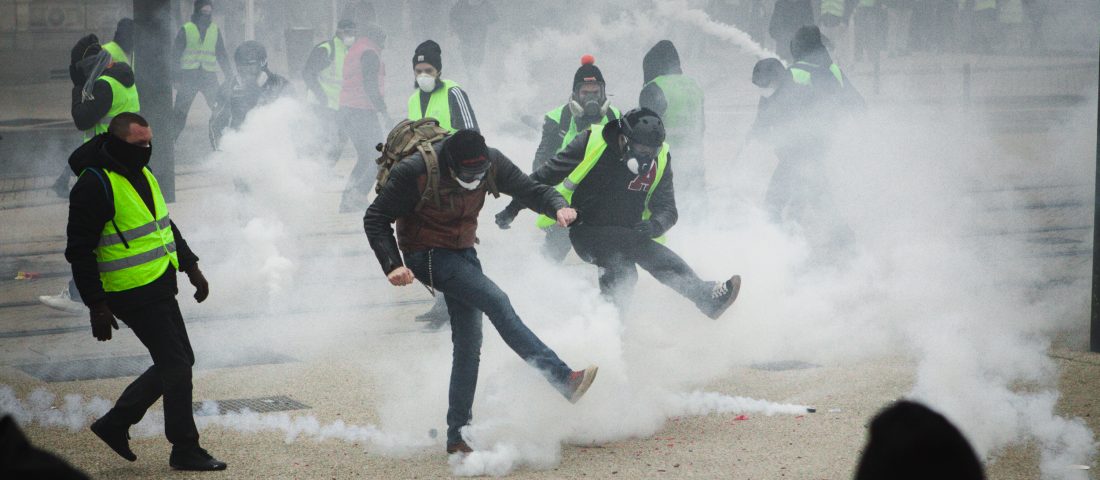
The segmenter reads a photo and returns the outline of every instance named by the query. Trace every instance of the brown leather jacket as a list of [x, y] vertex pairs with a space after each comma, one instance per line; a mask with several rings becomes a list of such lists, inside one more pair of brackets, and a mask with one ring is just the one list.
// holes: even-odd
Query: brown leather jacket
[[[476, 232], [478, 216], [484, 204], [487, 188], [485, 181], [476, 190], [468, 191], [459, 186], [446, 167], [441, 166], [440, 191], [441, 205], [437, 206], [431, 201], [426, 202], [418, 212], [415, 208], [426, 184], [427, 170], [423, 158], [417, 153], [403, 160], [392, 168], [389, 179], [364, 216], [364, 230], [385, 274], [403, 265], [398, 249], [404, 253], [435, 248], [462, 249], [473, 247], [477, 242]], [[558, 209], [567, 207], [569, 203], [553, 188], [533, 181], [498, 150], [490, 148], [489, 153], [495, 185], [500, 192], [514, 197], [548, 216], [555, 217]], [[391, 225], [397, 223], [397, 239]], [[438, 152], [441, 143], [434, 144]]]

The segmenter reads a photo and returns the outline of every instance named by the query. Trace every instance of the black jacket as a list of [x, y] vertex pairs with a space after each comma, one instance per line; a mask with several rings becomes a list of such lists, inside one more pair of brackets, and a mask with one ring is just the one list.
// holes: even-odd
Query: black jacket
[[[403, 265], [391, 224], [401, 217], [419, 215], [415, 210], [421, 195], [419, 180], [427, 171], [425, 162], [420, 154], [416, 153], [402, 160], [391, 169], [389, 178], [384, 187], [366, 211], [363, 221], [365, 232], [383, 270], [386, 274]], [[489, 157], [493, 165], [495, 185], [500, 192], [515, 197], [540, 212], [554, 217], [559, 209], [568, 207], [568, 202], [555, 190], [545, 185], [534, 182], [497, 149], [489, 148]], [[447, 168], [441, 165], [441, 184], [453, 181]], [[439, 153], [442, 141], [433, 145]]]
[[279, 75], [264, 71], [266, 78], [262, 85], [243, 83], [238, 76], [234, 75], [220, 86], [211, 117], [208, 123], [209, 137], [213, 148], [217, 151], [224, 129], [228, 127], [239, 128], [251, 110], [258, 106], [266, 105], [273, 102], [282, 96], [293, 94], [293, 87], [287, 79]]
[[678, 53], [674, 45], [670, 41], [664, 40], [653, 46], [643, 58], [643, 81], [645, 85], [639, 95], [639, 106], [652, 110], [663, 117], [668, 106], [666, 97], [660, 87], [650, 81], [664, 75], [683, 74]]
[[[152, 212], [153, 204], [151, 189], [141, 170], [144, 164], [125, 164], [110, 154], [110, 143], [120, 141], [107, 134], [100, 134], [74, 151], [69, 159], [69, 164], [75, 174], [79, 177], [70, 194], [70, 199], [65, 256], [72, 268], [73, 278], [85, 304], [92, 305], [106, 300], [113, 311], [123, 311], [174, 296], [177, 292], [175, 270], [170, 267], [164, 275], [150, 284], [122, 292], [105, 293], [100, 280], [94, 251], [105, 226], [115, 215], [113, 203], [109, 202], [109, 192], [98, 176], [92, 173], [81, 174], [86, 168], [96, 168], [109, 170], [126, 176]], [[193, 253], [173, 222], [172, 227], [175, 238], [180, 268], [186, 271], [199, 260]]]
[[[616, 123], [609, 123], [603, 130], [604, 139], [608, 142], [608, 147], [592, 169], [578, 186], [572, 197], [572, 207], [578, 211], [577, 225], [590, 225], [632, 227], [641, 222], [649, 186], [642, 182], [644, 176], [632, 174], [621, 161], [623, 154], [618, 147], [619, 130]], [[556, 185], [562, 182], [583, 160], [588, 141], [592, 133], [590, 130], [580, 134], [562, 151], [556, 155], [543, 167], [531, 174], [532, 180], [547, 185]], [[678, 219], [674, 190], [671, 153], [664, 174], [649, 202], [655, 236], [661, 236], [674, 225]], [[525, 204], [520, 199], [511, 203], [507, 208], [514, 213], [522, 209]]]
[[606, 114], [590, 118], [584, 116], [574, 117], [567, 103], [562, 110], [562, 122], [560, 123], [549, 116], [544, 116], [544, 124], [542, 128], [542, 137], [534, 158], [532, 171], [537, 170], [547, 163], [553, 155], [563, 148], [562, 143], [569, 128], [567, 122], [572, 121], [576, 126], [577, 132], [582, 132], [591, 126], [605, 119], [609, 122], [617, 118], [613, 111], [609, 108]]
[[[71, 114], [76, 128], [81, 131], [90, 129], [109, 112], [113, 101], [113, 95], [110, 85], [104, 80], [98, 80], [94, 83], [92, 93], [94, 99], [83, 102], [81, 93], [87, 73], [78, 70], [75, 74], [71, 73], [75, 84], [72, 90]], [[112, 77], [125, 87], [134, 86], [135, 80], [133, 71], [128, 63], [115, 63], [103, 71], [103, 75]]]

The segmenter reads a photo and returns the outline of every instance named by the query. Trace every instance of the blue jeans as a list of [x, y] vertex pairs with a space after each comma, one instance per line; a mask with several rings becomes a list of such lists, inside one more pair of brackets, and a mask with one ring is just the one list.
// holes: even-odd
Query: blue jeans
[[447, 440], [450, 445], [462, 440], [459, 430], [470, 422], [478, 374], [482, 336], [482, 311], [486, 314], [506, 344], [522, 358], [535, 367], [559, 390], [563, 390], [571, 369], [524, 324], [511, 306], [508, 296], [490, 279], [484, 274], [474, 248], [458, 250], [437, 248], [430, 250], [407, 253], [405, 259], [406, 265], [420, 281], [443, 294], [450, 315], [453, 347], [452, 373], [450, 379]]

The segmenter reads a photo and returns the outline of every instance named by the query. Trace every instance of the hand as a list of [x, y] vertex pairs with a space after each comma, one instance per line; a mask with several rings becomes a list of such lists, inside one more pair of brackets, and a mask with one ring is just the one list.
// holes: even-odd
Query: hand
[[653, 238], [657, 237], [658, 230], [656, 226], [652, 221], [648, 220], [643, 220], [635, 225], [633, 228], [636, 232], [646, 236], [648, 238]]
[[497, 226], [501, 229], [509, 229], [511, 224], [517, 215], [518, 213], [511, 210], [507, 208], [495, 215], [495, 222]]
[[567, 207], [558, 210], [556, 215], [557, 217], [557, 224], [562, 227], [567, 227], [574, 222], [577, 218], [577, 214], [576, 210], [572, 208]]
[[100, 302], [89, 307], [90, 313], [90, 320], [93, 336], [100, 341], [106, 341], [111, 340], [112, 336], [111, 328], [118, 330], [119, 327], [113, 314], [105, 302]]
[[403, 286], [411, 284], [414, 280], [414, 276], [411, 270], [406, 267], [402, 266], [395, 269], [388, 274], [387, 277], [392, 286]]
[[195, 264], [185, 271], [191, 284], [196, 288], [196, 291], [194, 297], [197, 303], [201, 303], [208, 297], [209, 291], [209, 285], [199, 268], [197, 264]]

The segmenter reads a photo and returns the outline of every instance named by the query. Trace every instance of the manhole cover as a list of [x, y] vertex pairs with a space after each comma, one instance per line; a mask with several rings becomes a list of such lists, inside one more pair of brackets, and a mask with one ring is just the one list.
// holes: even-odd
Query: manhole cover
[[[16, 367], [31, 376], [50, 383], [58, 382], [138, 376], [152, 365], [152, 359], [147, 355], [109, 357], [20, 365]], [[219, 355], [204, 355], [200, 352], [196, 353], [196, 370], [288, 363], [297, 361], [293, 358], [279, 353], [253, 350], [247, 354], [234, 357], [225, 357], [223, 353]]]
[[819, 368], [820, 365], [799, 361], [778, 361], [774, 362], [770, 362], [754, 364], [749, 367], [753, 369], [767, 371], [778, 371], [799, 370], [815, 368]]
[[[228, 413], [239, 413], [247, 410], [258, 413], [262, 413], [309, 409], [310, 406], [285, 396], [272, 396], [268, 397], [220, 400], [201, 402], [193, 402], [193, 412], [199, 416], [222, 415]], [[207, 407], [212, 403], [215, 408]]]

